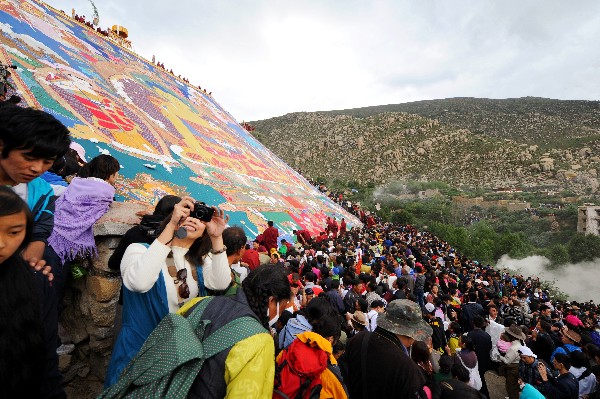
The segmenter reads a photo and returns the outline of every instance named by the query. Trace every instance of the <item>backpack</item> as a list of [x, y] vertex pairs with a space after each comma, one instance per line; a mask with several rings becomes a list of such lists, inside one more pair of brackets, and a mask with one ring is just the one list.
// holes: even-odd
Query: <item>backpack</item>
[[201, 320], [202, 314], [214, 297], [209, 297], [200, 301], [187, 318], [175, 313], [168, 313], [149, 336], [140, 350], [122, 373], [118, 381], [103, 392], [98, 398], [126, 398], [155, 399], [185, 397], [206, 360], [231, 347], [240, 341], [254, 335], [267, 332], [257, 319], [249, 316], [240, 317], [231, 321], [205, 337], [205, 329], [212, 322], [208, 320]]
[[317, 347], [313, 347], [296, 338], [290, 346], [283, 351], [276, 365], [274, 389], [273, 398], [290, 399], [319, 399], [321, 388], [321, 382], [320, 375], [328, 366], [328, 356], [326, 352]]
[[457, 356], [462, 365], [469, 373], [469, 381], [468, 385], [472, 387], [476, 390], [479, 391], [482, 387], [482, 382], [481, 377], [478, 370], [478, 363], [476, 363], [475, 367], [471, 368], [468, 368], [465, 364], [460, 356], [459, 355]]

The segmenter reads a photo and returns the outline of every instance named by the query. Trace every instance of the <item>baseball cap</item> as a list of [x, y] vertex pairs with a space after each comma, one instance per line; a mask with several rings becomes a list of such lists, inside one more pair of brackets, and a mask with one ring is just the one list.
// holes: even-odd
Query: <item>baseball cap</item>
[[425, 303], [425, 310], [430, 313], [433, 313], [435, 310], [435, 305], [431, 303], [427, 303], [426, 305]]
[[385, 330], [395, 334], [407, 336], [419, 341], [423, 341], [428, 337], [432, 335], [432, 329], [422, 318], [422, 312], [420, 306], [416, 303], [407, 299], [398, 299], [389, 303], [386, 308], [386, 312], [378, 315], [378, 326]]

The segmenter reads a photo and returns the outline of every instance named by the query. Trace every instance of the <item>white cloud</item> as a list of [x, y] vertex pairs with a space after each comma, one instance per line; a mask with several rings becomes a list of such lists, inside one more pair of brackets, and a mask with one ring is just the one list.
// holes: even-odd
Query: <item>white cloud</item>
[[[216, 2], [184, 0], [169, 4], [163, 2], [134, 0], [123, 2], [107, 0], [97, 4], [103, 27], [117, 23], [128, 27], [136, 51], [149, 59], [154, 55], [175, 72], [214, 92], [215, 98], [238, 119], [252, 120], [275, 116], [289, 112], [337, 109], [426, 99], [467, 96], [500, 98], [526, 96], [541, 96], [564, 99], [596, 99], [600, 88], [600, 54], [596, 51], [600, 28], [600, 2], [592, 0], [573, 2], [538, 0], [524, 3], [519, 1], [408, 1], [308, 0], [301, 2], [273, 0], [236, 2], [229, 0]], [[74, 4], [80, 13], [91, 16], [91, 6], [71, 0], [57, 0], [55, 6], [69, 12]]]

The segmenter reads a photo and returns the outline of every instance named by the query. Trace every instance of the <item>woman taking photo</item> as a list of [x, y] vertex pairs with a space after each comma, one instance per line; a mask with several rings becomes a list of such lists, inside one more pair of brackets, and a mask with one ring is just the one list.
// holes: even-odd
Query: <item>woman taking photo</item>
[[[21, 255], [22, 250], [28, 245], [32, 232], [33, 220], [27, 204], [9, 188], [0, 187], [0, 398], [67, 398], [60, 384], [62, 379], [58, 369], [58, 358], [56, 354], [57, 320], [56, 297], [45, 276], [28, 267]], [[37, 266], [44, 266], [42, 260]]]
[[121, 273], [123, 281], [123, 303], [122, 328], [115, 344], [105, 382], [106, 388], [117, 381], [121, 372], [139, 350], [146, 339], [166, 314], [178, 312], [181, 306], [206, 289], [218, 291], [225, 290], [231, 283], [231, 273], [222, 237], [228, 219], [222, 210], [215, 209], [212, 219], [207, 223], [189, 215], [195, 207], [195, 201], [189, 197], [183, 197], [163, 224], [162, 232], [151, 245], [135, 243], [128, 247], [121, 262]]

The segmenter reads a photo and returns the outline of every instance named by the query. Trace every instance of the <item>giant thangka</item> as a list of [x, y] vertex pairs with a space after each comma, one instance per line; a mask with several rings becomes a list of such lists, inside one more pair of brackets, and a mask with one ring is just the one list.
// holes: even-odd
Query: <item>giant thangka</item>
[[50, 112], [68, 127], [75, 141], [84, 147], [90, 158], [104, 152], [120, 160], [122, 177], [117, 186], [118, 200], [151, 203], [166, 194], [187, 194], [210, 205], [219, 205], [231, 216], [230, 224], [242, 225], [250, 236], [255, 236], [266, 227], [267, 220], [273, 220], [283, 233], [291, 233], [292, 229], [305, 228], [314, 232], [322, 228], [326, 216], [345, 217], [351, 226], [359, 224], [357, 219], [346, 213], [251, 136], [210, 96], [65, 14], [43, 3], [13, 0], [0, 0], [0, 62], [15, 64], [19, 68], [13, 72], [13, 79], [24, 104]]

